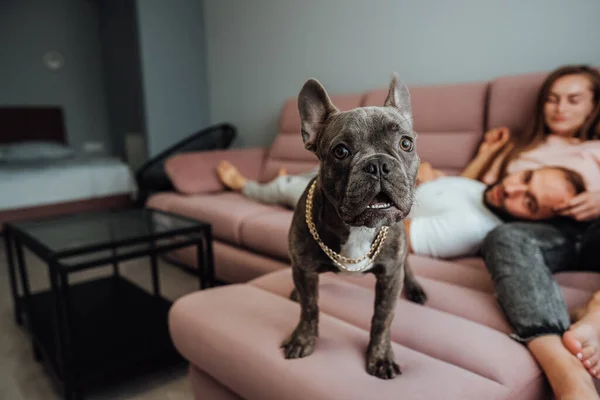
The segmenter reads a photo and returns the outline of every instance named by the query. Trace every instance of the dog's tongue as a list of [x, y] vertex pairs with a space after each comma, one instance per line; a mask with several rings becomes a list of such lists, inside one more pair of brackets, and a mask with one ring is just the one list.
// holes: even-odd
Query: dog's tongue
[[381, 193], [377, 194], [369, 204], [369, 206], [373, 206], [379, 204], [391, 203], [390, 197], [385, 194], [385, 193], [379, 192]]

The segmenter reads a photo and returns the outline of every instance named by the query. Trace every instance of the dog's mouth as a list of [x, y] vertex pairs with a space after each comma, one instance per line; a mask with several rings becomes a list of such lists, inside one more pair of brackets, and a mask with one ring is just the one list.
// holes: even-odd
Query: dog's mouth
[[379, 192], [371, 201], [367, 206], [367, 209], [382, 210], [390, 209], [395, 206], [391, 199], [388, 195], [383, 192]]

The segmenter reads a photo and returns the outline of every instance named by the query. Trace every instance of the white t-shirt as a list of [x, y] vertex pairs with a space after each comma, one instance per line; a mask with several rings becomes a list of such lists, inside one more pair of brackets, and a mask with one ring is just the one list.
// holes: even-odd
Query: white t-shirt
[[443, 177], [419, 185], [416, 190], [414, 205], [408, 217], [411, 221], [410, 230], [410, 240], [414, 253], [439, 258], [449, 258], [476, 255], [487, 234], [502, 222], [499, 218], [488, 209], [483, 202], [483, 194], [487, 185], [475, 180], [462, 177]]

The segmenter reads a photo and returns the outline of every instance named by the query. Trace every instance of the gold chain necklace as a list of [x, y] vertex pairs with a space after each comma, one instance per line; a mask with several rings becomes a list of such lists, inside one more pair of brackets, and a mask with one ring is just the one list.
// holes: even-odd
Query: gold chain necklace
[[[316, 179], [312, 184], [309, 190], [306, 201], [306, 222], [313, 237], [325, 254], [340, 268], [345, 271], [352, 272], [361, 272], [367, 269], [371, 266], [373, 260], [377, 257], [381, 250], [386, 239], [389, 227], [383, 226], [376, 237], [369, 251], [364, 256], [355, 259], [347, 258], [340, 254], [335, 252], [323, 243], [319, 236], [315, 225], [312, 219], [312, 209], [314, 192], [316, 185]], [[371, 262], [356, 270], [350, 269], [342, 263], [351, 264], [357, 264], [367, 259], [368, 257], [371, 261]]]

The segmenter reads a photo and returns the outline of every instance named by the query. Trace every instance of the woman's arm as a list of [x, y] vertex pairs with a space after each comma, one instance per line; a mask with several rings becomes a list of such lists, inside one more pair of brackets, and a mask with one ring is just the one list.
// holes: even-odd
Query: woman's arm
[[477, 154], [469, 163], [461, 173], [460, 175], [467, 178], [473, 179], [477, 179], [484, 168], [490, 163], [492, 158], [493, 158], [493, 154], [483, 153], [478, 152]]
[[589, 221], [600, 217], [600, 191], [588, 192], [586, 191], [576, 196], [566, 203], [556, 208], [555, 211], [560, 215], [570, 217], [578, 221]]
[[[589, 221], [600, 217], [600, 191], [596, 190], [591, 191], [584, 191], [568, 201], [555, 208], [555, 211], [560, 215], [570, 217], [579, 221]], [[592, 146], [589, 150], [585, 152], [584, 157], [590, 157], [596, 163], [598, 168], [600, 169], [600, 148], [595, 144], [600, 142], [600, 141], [594, 140], [593, 141], [587, 142]]]
[[472, 179], [478, 179], [484, 169], [485, 169], [497, 179], [501, 162], [511, 149], [510, 145], [506, 145], [510, 138], [510, 133], [509, 129], [505, 127], [493, 129], [487, 132], [484, 137], [484, 141], [480, 145], [476, 155], [459, 175]]

